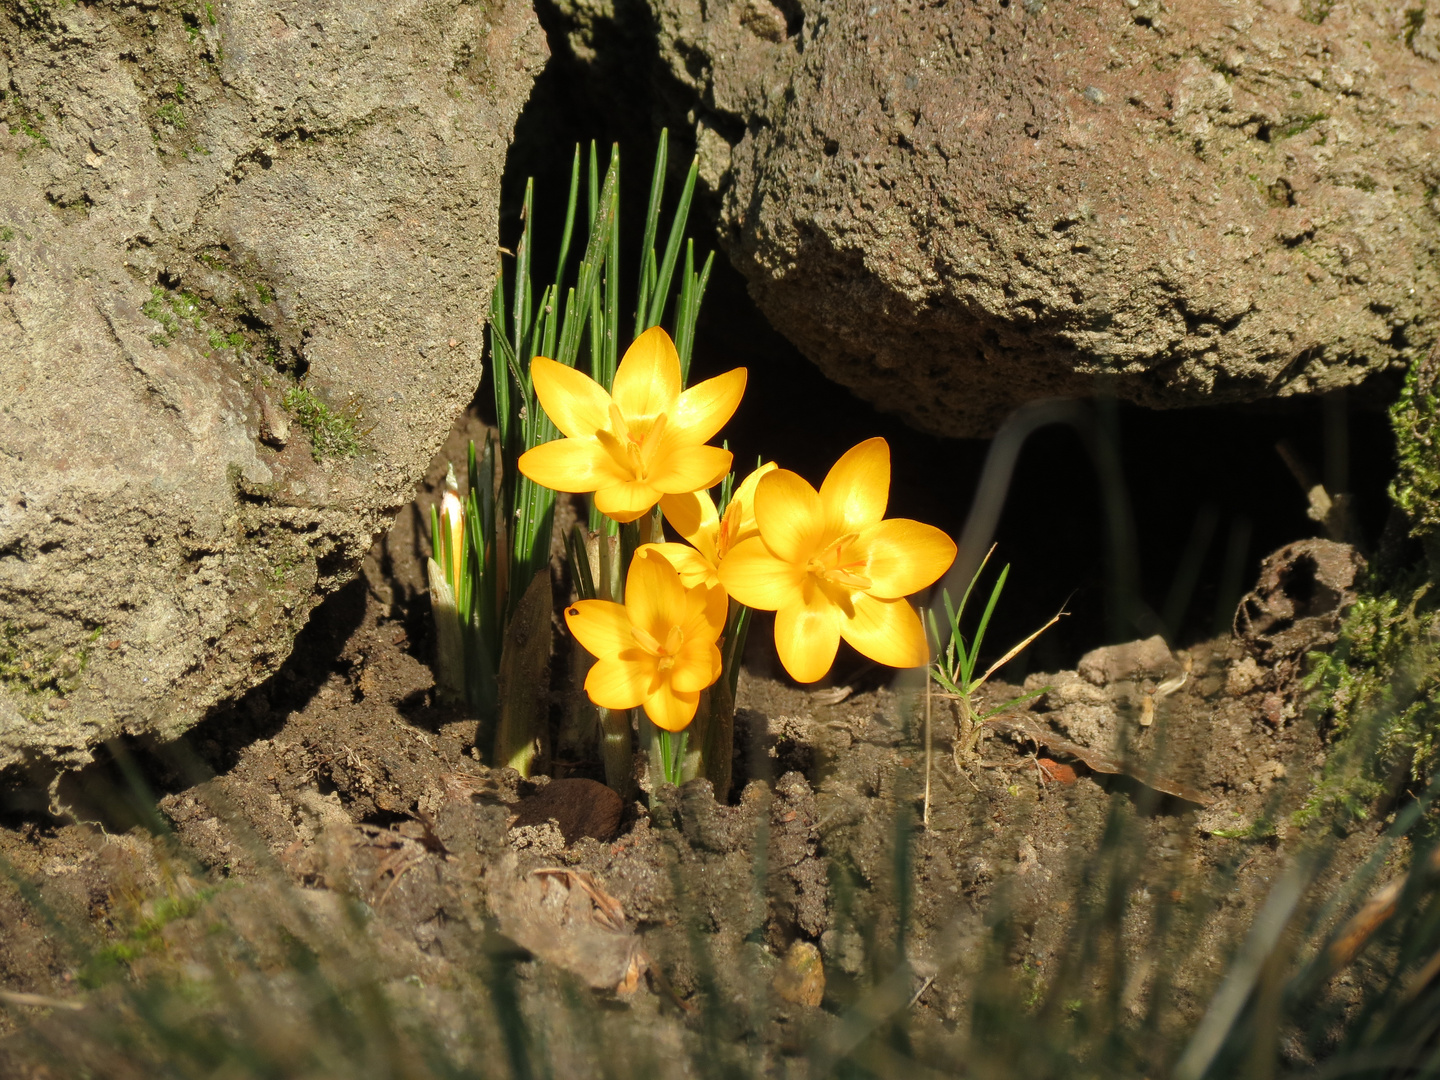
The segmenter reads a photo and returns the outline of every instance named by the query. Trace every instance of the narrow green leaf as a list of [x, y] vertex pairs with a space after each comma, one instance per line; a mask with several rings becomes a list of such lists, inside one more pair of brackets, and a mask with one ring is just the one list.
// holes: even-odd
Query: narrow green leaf
[[[717, 512], [722, 518], [728, 508], [733, 497], [733, 493], [736, 476], [733, 470], [726, 474], [721, 483], [720, 497], [716, 508]], [[722, 448], [729, 451], [728, 440], [723, 440]]]
[[732, 605], [737, 610], [730, 612], [725, 641], [725, 652], [722, 658], [722, 669], [727, 679], [732, 702], [737, 691], [740, 671], [752, 613], [749, 608], [732, 601]]
[[611, 193], [610, 230], [604, 272], [606, 285], [605, 300], [605, 367], [601, 384], [608, 392], [612, 387], [618, 361], [620, 278], [621, 267], [620, 252], [620, 222], [618, 200], [618, 179], [619, 149], [617, 143], [612, 150], [611, 167], [615, 174], [617, 183]]
[[558, 293], [561, 284], [564, 280], [577, 210], [580, 183], [581, 163], [581, 151], [577, 143], [573, 160], [566, 215], [559, 255], [554, 276], [555, 287]]
[[522, 232], [517, 246], [513, 309], [514, 354], [527, 365], [530, 358], [527, 354], [528, 334], [530, 327], [530, 230], [533, 208], [533, 178], [527, 181], [522, 210]]
[[1016, 705], [1042, 696], [1052, 690], [1054, 686], [1046, 686], [1033, 691], [1020, 695], [990, 710], [977, 719], [983, 722], [1011, 708]]
[[637, 297], [634, 336], [638, 336], [656, 322], [647, 320], [652, 306], [651, 293], [655, 280], [652, 265], [655, 258], [655, 243], [658, 229], [665, 174], [668, 163], [668, 129], [662, 128], [656, 153], [640, 255], [641, 262]]
[[[693, 347], [693, 328], [694, 310], [692, 304], [695, 283], [694, 266], [694, 242], [691, 238], [686, 244], [684, 264], [682, 268], [679, 294], [677, 299], [674, 324], [675, 330], [673, 337], [679, 357], [682, 373], [682, 386], [688, 375], [690, 349]], [[688, 342], [686, 330], [688, 326], [691, 330]]]
[[594, 292], [601, 284], [606, 241], [615, 228], [618, 203], [616, 190], [618, 183], [618, 149], [613, 153], [600, 198], [602, 213], [596, 220], [588, 240], [573, 299], [567, 301], [567, 317], [563, 326], [555, 359], [573, 367], [578, 356], [581, 334], [584, 324], [579, 315], [588, 309]]
[[954, 622], [958, 625], [959, 620], [962, 616], [967, 603], [973, 589], [994, 551], [996, 546], [992, 544], [981, 563], [977, 568], [961, 599], [959, 606], [956, 610]]
[[598, 152], [596, 142], [592, 139], [589, 150], [587, 196], [588, 194], [588, 221], [590, 225], [590, 235], [593, 235], [596, 218], [599, 211], [599, 175]]
[[686, 283], [683, 287], [683, 318], [677, 316], [676, 346], [680, 357], [682, 373], [682, 384], [687, 381], [692, 357], [696, 326], [701, 303], [707, 286], [714, 260], [713, 250], [707, 257], [703, 268], [698, 277], [691, 278], [689, 272], [691, 257], [687, 252]]
[[582, 535], [582, 530], [578, 525], [566, 534], [566, 547], [571, 579], [579, 599], [593, 599], [597, 597], [595, 582], [591, 570], [588, 553]]
[[513, 361], [513, 353], [506, 336], [505, 283], [503, 266], [492, 292], [489, 319], [488, 335], [491, 347], [491, 372], [496, 410], [496, 415], [502, 443], [507, 443], [511, 427], [510, 392], [510, 371]]
[[978, 657], [984, 635], [991, 617], [1000, 597], [1011, 566], [1007, 564], [1001, 572], [994, 586], [983, 614], [974, 636], [973, 643], [971, 647], [971, 663], [972, 667]]
[[935, 679], [941, 686], [946, 691], [957, 696], [964, 696], [964, 693], [959, 685], [949, 677], [945, 672], [935, 671], [932, 674]]
[[553, 357], [555, 352], [557, 329], [560, 319], [556, 310], [557, 302], [557, 285], [547, 286], [542, 300], [543, 308], [543, 316], [541, 340], [538, 354], [547, 357]]
[[698, 174], [698, 156], [692, 161], [673, 219], [663, 261], [660, 265], [657, 279], [651, 297], [647, 326], [659, 324], [668, 299], [673, 274], [683, 240], [690, 207]]

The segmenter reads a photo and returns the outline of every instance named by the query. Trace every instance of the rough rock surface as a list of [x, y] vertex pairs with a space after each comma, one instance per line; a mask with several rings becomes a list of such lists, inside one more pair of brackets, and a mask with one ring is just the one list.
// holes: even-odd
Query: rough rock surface
[[87, 746], [123, 731], [168, 736], [192, 724], [213, 703], [254, 685], [277, 668], [314, 603], [348, 576], [424, 468], [479, 380], [484, 306], [496, 271], [498, 183], [515, 120], [547, 51], [530, 6], [515, 0], [477, 6], [456, 0], [88, 4], [38, 0], [0, 10], [0, 767], [26, 760], [84, 760]]
[[558, 0], [557, 17], [575, 57], [612, 79], [646, 47], [655, 61], [644, 70], [695, 123], [703, 176], [722, 196], [724, 242], [766, 316], [831, 377], [925, 429], [951, 435], [987, 435], [1016, 404], [1043, 396], [1093, 393], [1099, 379], [1120, 397], [1156, 408], [1264, 398], [1340, 388], [1421, 355], [1435, 337], [1437, 180], [1440, 176], [1440, 8], [1344, 0], [939, 0], [662, 0], [625, 4]]

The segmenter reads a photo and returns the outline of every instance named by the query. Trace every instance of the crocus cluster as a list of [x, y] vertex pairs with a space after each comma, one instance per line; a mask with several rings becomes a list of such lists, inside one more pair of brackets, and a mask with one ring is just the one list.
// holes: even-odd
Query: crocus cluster
[[743, 394], [747, 372], [739, 368], [682, 391], [679, 358], [666, 331], [656, 326], [639, 336], [618, 365], [611, 393], [582, 373], [542, 357], [533, 359], [532, 376], [539, 403], [565, 437], [532, 449], [519, 459], [519, 471], [546, 488], [593, 495], [596, 508], [618, 522], [634, 521], [659, 505], [665, 519], [686, 543], [652, 543], [638, 549], [626, 579], [625, 604], [585, 599], [566, 608], [567, 623], [576, 639], [596, 658], [584, 685], [593, 703], [610, 710], [642, 707], [661, 729], [680, 732], [694, 718], [700, 694], [721, 675], [720, 642], [730, 599], [753, 609], [775, 611], [775, 648], [784, 667], [799, 682], [813, 682], [827, 674], [842, 639], [872, 660], [896, 667], [919, 667], [930, 659], [924, 627], [907, 597], [934, 583], [953, 562], [957, 547], [942, 531], [913, 520], [884, 518], [890, 483], [889, 447], [880, 437], [859, 443], [835, 463], [818, 491], [794, 472], [765, 463], [744, 479], [721, 516], [708, 491], [730, 471], [731, 453], [707, 444], [732, 416]]

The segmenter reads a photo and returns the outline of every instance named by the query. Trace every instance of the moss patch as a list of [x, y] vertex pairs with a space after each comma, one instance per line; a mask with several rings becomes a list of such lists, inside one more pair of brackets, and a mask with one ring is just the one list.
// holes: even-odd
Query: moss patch
[[219, 890], [215, 887], [206, 887], [184, 896], [165, 896], [148, 904], [146, 911], [124, 937], [101, 948], [91, 955], [78, 974], [81, 984], [90, 988], [101, 986], [119, 977], [132, 962], [164, 948], [163, 931], [169, 923], [196, 915]]
[[316, 459], [353, 456], [359, 450], [359, 438], [352, 418], [333, 410], [306, 386], [293, 386], [285, 392], [282, 402], [308, 436]]
[[1274, 131], [1273, 137], [1282, 139], [1294, 137], [1308, 130], [1316, 124], [1329, 118], [1327, 113], [1315, 113], [1295, 120]]
[[[1330, 654], [1313, 654], [1306, 686], [1332, 723], [1332, 749], [1324, 774], [1301, 817], [1313, 817], [1333, 808], [1359, 819], [1398, 785], [1418, 795], [1440, 772], [1440, 546], [1440, 463], [1435, 444], [1437, 357], [1412, 368], [1390, 415], [1396, 441], [1397, 472], [1388, 493], [1405, 516], [1406, 536], [1395, 536], [1381, 553], [1364, 593], [1344, 619], [1339, 642]], [[1417, 557], [1415, 541], [1424, 555]]]
[[1392, 501], [1406, 514], [1410, 527], [1410, 535], [1426, 546], [1432, 576], [1440, 571], [1440, 546], [1435, 542], [1440, 533], [1440, 456], [1436, 444], [1437, 401], [1434, 364], [1428, 362], [1411, 369], [1398, 399], [1391, 410], [1391, 422], [1396, 434], [1397, 472], [1389, 490]]
[[36, 715], [49, 698], [68, 695], [79, 687], [90, 658], [90, 648], [103, 631], [103, 627], [94, 628], [80, 647], [73, 649], [46, 648], [36, 645], [25, 628], [12, 624], [0, 625], [0, 684], [28, 700]]
[[1352, 819], [1365, 819], [1372, 805], [1387, 794], [1397, 782], [1419, 795], [1440, 769], [1440, 619], [1431, 582], [1425, 580], [1408, 589], [1398, 586], [1361, 597], [1346, 617], [1337, 646], [1330, 654], [1312, 654], [1313, 667], [1305, 685], [1332, 717], [1332, 751], [1323, 776], [1302, 814], [1302, 821], [1336, 808]]
[[160, 325], [160, 331], [151, 335], [151, 342], [159, 347], [169, 344], [179, 332], [182, 326], [187, 324], [198, 330], [202, 322], [200, 306], [197, 298], [189, 292], [170, 292], [158, 286], [153, 286], [150, 298], [141, 308], [143, 314]]

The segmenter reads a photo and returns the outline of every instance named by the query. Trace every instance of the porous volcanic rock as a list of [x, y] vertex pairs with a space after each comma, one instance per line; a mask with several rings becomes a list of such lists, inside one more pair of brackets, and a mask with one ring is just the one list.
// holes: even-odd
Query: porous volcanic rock
[[627, 61], [664, 92], [672, 122], [688, 108], [706, 181], [720, 193], [723, 241], [765, 315], [831, 377], [925, 429], [950, 435], [987, 435], [1015, 405], [1039, 397], [1108, 391], [1150, 407], [1171, 407], [1328, 391], [1423, 355], [1435, 335], [1440, 65], [1440, 12], [1370, 0], [802, 0], [556, 0], [555, 16], [576, 59], [612, 80]]
[[484, 311], [497, 268], [497, 206], [501, 174], [514, 123], [548, 51], [530, 5], [517, 0], [478, 5], [452, 0], [230, 0], [201, 3], [37, 0], [0, 9], [0, 763], [83, 760], [89, 745], [122, 732], [168, 737], [188, 727], [215, 702], [251, 687], [276, 669], [316, 601], [353, 573], [374, 534], [403, 501], [474, 390], [480, 373]]

